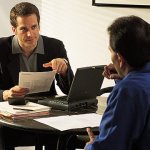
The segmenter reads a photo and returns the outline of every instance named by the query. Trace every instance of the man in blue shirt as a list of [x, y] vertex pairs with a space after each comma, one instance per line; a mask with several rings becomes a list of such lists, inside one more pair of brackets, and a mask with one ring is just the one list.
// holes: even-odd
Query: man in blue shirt
[[87, 130], [90, 140], [85, 147], [86, 150], [149, 150], [150, 148], [150, 26], [147, 22], [140, 18], [135, 16], [127, 16], [116, 19], [108, 28], [109, 38], [109, 49], [111, 56], [112, 63], [104, 68], [104, 76], [110, 79], [122, 79], [118, 82], [117, 82], [107, 101], [107, 107], [104, 113], [100, 125], [99, 130], [99, 134], [96, 138], [89, 127]]

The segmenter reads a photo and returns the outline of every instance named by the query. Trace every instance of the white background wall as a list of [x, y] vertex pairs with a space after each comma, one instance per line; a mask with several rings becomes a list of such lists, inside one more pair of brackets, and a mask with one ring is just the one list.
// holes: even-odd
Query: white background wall
[[9, 13], [12, 7], [16, 4], [20, 2], [26, 1], [28, 2], [32, 2], [34, 4], [41, 10], [41, 6], [42, 2], [41, 0], [0, 0], [0, 37], [7, 36], [11, 35], [12, 33], [10, 24], [9, 19]]
[[[112, 8], [98, 7], [92, 6], [92, 0], [26, 0], [35, 4], [36, 4], [40, 10], [41, 14], [41, 33], [48, 36], [57, 38], [63, 41], [67, 50], [74, 73], [77, 67], [89, 66], [102, 64], [106, 64], [110, 63], [109, 53], [108, 48], [108, 41], [107, 28], [114, 19], [121, 16], [130, 15], [137, 15], [150, 22], [150, 9], [121, 8]], [[0, 37], [7, 36], [11, 34], [11, 27], [9, 24], [9, 12], [12, 7], [17, 3], [23, 0], [0, 0], [1, 5], [0, 6], [1, 22], [0, 33]], [[105, 79], [103, 87], [115, 84], [113, 81], [107, 80]], [[135, 3], [140, 1], [138, 0], [134, 0]], [[144, 3], [144, 0], [141, 1]]]

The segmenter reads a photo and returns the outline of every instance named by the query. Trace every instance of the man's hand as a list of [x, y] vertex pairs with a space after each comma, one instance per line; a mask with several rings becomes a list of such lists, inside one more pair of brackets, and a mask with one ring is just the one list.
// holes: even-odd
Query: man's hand
[[25, 96], [29, 91], [29, 89], [28, 88], [24, 88], [20, 87], [18, 85], [13, 87], [9, 90], [5, 90], [3, 93], [3, 100], [9, 100], [7, 99], [11, 97], [12, 98], [21, 98]]
[[84, 148], [84, 150], [86, 150], [86, 146], [89, 144], [92, 144], [95, 139], [95, 136], [92, 131], [91, 128], [87, 128], [86, 130], [88, 134], [90, 141], [86, 143], [86, 144]]
[[67, 71], [68, 67], [66, 62], [68, 61], [62, 58], [57, 58], [55, 59], [54, 59], [51, 61], [47, 63], [43, 64], [43, 67], [47, 68], [48, 67], [53, 67], [51, 68], [57, 72], [55, 73], [63, 74], [61, 75], [65, 76]]
[[104, 69], [103, 76], [107, 78], [108, 79], [121, 79], [121, 78], [118, 74], [113, 64], [110, 64], [104, 67]]

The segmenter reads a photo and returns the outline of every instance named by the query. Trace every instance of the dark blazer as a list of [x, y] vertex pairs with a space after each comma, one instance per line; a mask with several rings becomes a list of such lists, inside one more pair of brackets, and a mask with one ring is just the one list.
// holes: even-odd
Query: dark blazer
[[[7, 90], [16, 85], [18, 85], [19, 73], [20, 69], [19, 58], [18, 54], [12, 54], [12, 40], [13, 36], [8, 37], [0, 38], [0, 101], [2, 101], [2, 96], [3, 90]], [[37, 71], [41, 72], [46, 71], [48, 71], [52, 68], [45, 68], [41, 65], [44, 65], [42, 64], [48, 62], [55, 58], [64, 58], [68, 60], [66, 51], [62, 42], [59, 40], [53, 38], [49, 38], [45, 36], [42, 36], [44, 45], [44, 55], [40, 54], [37, 54]], [[68, 64], [68, 70], [67, 75], [66, 77], [56, 74], [57, 85], [59, 86], [63, 93], [68, 94], [70, 87], [72, 81], [74, 76], [72, 70], [70, 66], [70, 64]], [[42, 94], [47, 94], [51, 96], [55, 95], [57, 94], [54, 81], [49, 92], [39, 93]]]

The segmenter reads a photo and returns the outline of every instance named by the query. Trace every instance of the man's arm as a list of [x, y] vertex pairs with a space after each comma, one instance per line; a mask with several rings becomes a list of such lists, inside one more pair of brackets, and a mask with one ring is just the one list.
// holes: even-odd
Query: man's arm
[[[73, 71], [72, 71], [71, 67], [67, 54], [67, 52], [64, 45], [62, 41], [52, 38], [43, 37], [44, 47], [45, 51], [45, 55], [47, 59], [46, 58], [45, 63], [49, 63], [44, 67], [50, 67], [51, 70], [56, 69], [57, 69], [57, 72], [55, 77], [57, 82], [58, 83], [56, 83], [64, 94], [68, 94], [72, 81], [74, 77]], [[58, 65], [56, 64], [58, 61]], [[48, 56], [50, 57], [47, 57]], [[48, 68], [47, 69], [48, 71]]]
[[129, 149], [130, 146], [135, 144], [134, 142], [139, 138], [142, 133], [144, 126], [145, 118], [143, 117], [147, 110], [142, 109], [140, 105], [136, 105], [136, 103], [142, 103], [144, 95], [140, 88], [138, 89], [135, 84], [135, 86], [131, 84], [128, 87], [122, 88], [124, 86], [121, 84], [118, 88], [113, 90], [113, 93], [109, 96], [108, 101], [108, 105], [106, 109], [102, 118], [99, 130], [99, 135], [95, 138], [93, 142], [88, 143], [86, 146], [86, 150], [125, 150]]
[[68, 94], [72, 81], [74, 76], [72, 70], [68, 61], [64, 58], [56, 58], [51, 61], [47, 63], [43, 64], [43, 67], [51, 67], [53, 71], [54, 70], [55, 70], [57, 74], [56, 73], [57, 85], [59, 86], [63, 93]]

